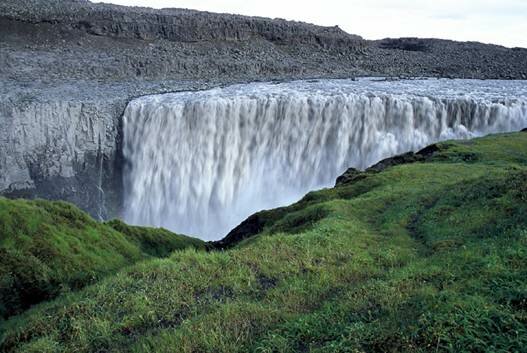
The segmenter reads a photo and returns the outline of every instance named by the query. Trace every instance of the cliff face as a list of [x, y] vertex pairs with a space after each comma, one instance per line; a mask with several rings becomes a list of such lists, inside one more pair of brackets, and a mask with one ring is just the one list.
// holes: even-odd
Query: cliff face
[[33, 23], [49, 23], [58, 24], [67, 29], [78, 29], [94, 35], [147, 40], [164, 39], [171, 41], [194, 42], [216, 40], [245, 41], [260, 37], [266, 40], [283, 44], [314, 44], [326, 47], [344, 47], [348, 49], [360, 46], [363, 42], [361, 37], [349, 34], [336, 27], [322, 27], [309, 24], [284, 20], [221, 14], [182, 9], [171, 9], [157, 10], [146, 8], [130, 8], [106, 4], [93, 4], [87, 1], [68, 1], [52, 0], [43, 5], [33, 0], [21, 0], [16, 5], [4, 6], [4, 17], [14, 20]]
[[[18, 102], [18, 104], [0, 102], [0, 123], [2, 127], [0, 131], [0, 189], [4, 194], [14, 197], [22, 196], [70, 200], [100, 218], [108, 217], [108, 212], [116, 214], [112, 208], [120, 188], [120, 167], [118, 149], [118, 117], [120, 113], [120, 107], [111, 105], [101, 106], [94, 102], [64, 101], [36, 102]], [[106, 208], [105, 200], [109, 202], [110, 211]]]
[[[13, 85], [8, 81], [0, 94], [0, 177], [0, 195], [11, 197], [38, 198], [66, 200], [74, 203], [100, 220], [119, 216], [121, 209], [122, 187], [121, 117], [128, 101], [144, 92], [158, 93], [166, 91], [168, 83], [144, 83], [138, 86], [131, 83], [118, 84], [85, 82], [59, 84], [54, 86], [44, 83], [29, 83]], [[177, 89], [194, 89], [208, 87], [205, 83], [181, 83]]]
[[97, 217], [116, 216], [120, 209], [121, 192], [120, 119], [126, 105], [132, 98], [143, 95], [173, 91], [200, 89], [232, 83], [265, 80], [282, 80], [321, 77], [348, 77], [360, 75], [411, 75], [492, 78], [527, 78], [527, 50], [485, 45], [425, 40], [417, 45], [395, 42], [370, 42], [344, 32], [337, 27], [321, 27], [298, 22], [174, 9], [158, 10], [99, 4], [78, 0], [0, 0], [0, 157], [0, 194], [11, 196], [40, 197], [73, 201]]

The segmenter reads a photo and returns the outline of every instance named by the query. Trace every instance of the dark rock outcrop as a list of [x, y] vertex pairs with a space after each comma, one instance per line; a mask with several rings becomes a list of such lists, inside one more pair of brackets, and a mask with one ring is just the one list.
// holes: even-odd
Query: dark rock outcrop
[[177, 42], [234, 41], [246, 41], [259, 37], [268, 41], [283, 44], [313, 44], [325, 47], [339, 47], [346, 50], [361, 46], [363, 41], [361, 37], [349, 34], [336, 27], [321, 27], [305, 23], [266, 18], [212, 13], [185, 9], [167, 9], [159, 10], [137, 7], [126, 7], [108, 4], [93, 4], [88, 1], [70, 0], [48, 0], [44, 3], [38, 0], [21, 0], [13, 3], [6, 2], [2, 8], [4, 17], [11, 20], [33, 23], [51, 23], [67, 30], [78, 29], [92, 35], [145, 40], [164, 39]]
[[436, 144], [432, 144], [419, 151], [415, 153], [411, 152], [406, 153], [396, 156], [385, 159], [366, 169], [366, 172], [380, 172], [390, 167], [398, 165], [419, 162], [428, 161], [435, 153], [440, 151], [440, 147]]
[[349, 184], [365, 178], [369, 175], [368, 174], [381, 172], [387, 169], [387, 168], [403, 164], [429, 161], [438, 152], [442, 150], [438, 144], [432, 144], [417, 152], [410, 152], [384, 159], [363, 171], [358, 170], [354, 168], [350, 168], [343, 174], [337, 178], [335, 186], [339, 186]]
[[257, 213], [252, 215], [231, 231], [221, 240], [209, 243], [212, 248], [220, 250], [226, 249], [230, 248], [244, 240], [249, 238], [259, 233], [263, 230], [265, 223], [264, 219]]
[[366, 178], [366, 173], [363, 172], [354, 168], [349, 168], [349, 169], [345, 171], [346, 172], [337, 178], [335, 186], [343, 185], [347, 184]]
[[427, 40], [418, 38], [402, 38], [394, 39], [388, 38], [380, 41], [378, 43], [379, 48], [384, 49], [389, 49], [409, 51], [423, 52], [427, 52], [431, 50]]
[[424, 160], [424, 158], [418, 153], [409, 152], [407, 153], [385, 159], [370, 167], [365, 171], [370, 172], [380, 172], [390, 167], [398, 165], [412, 163]]

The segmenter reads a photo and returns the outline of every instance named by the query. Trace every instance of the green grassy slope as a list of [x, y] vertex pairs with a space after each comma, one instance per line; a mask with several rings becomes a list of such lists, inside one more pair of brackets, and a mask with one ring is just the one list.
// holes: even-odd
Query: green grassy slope
[[67, 294], [32, 309], [4, 323], [0, 352], [392, 352], [525, 352], [527, 345], [527, 132], [486, 137], [471, 141], [441, 143], [436, 152], [419, 162], [391, 166], [380, 172], [371, 171], [335, 188], [310, 193], [296, 205], [257, 214], [257, 226], [249, 227], [253, 235], [226, 251], [204, 252], [189, 250], [175, 252], [168, 258], [141, 262], [78, 292]]
[[161, 229], [140, 228], [127, 226], [118, 221], [100, 224], [72, 205], [62, 202], [11, 200], [0, 198], [0, 318], [19, 313], [31, 305], [54, 297], [62, 292], [78, 289], [126, 266], [153, 256], [167, 256], [172, 251], [189, 247], [204, 247], [203, 243], [198, 240], [177, 235]]

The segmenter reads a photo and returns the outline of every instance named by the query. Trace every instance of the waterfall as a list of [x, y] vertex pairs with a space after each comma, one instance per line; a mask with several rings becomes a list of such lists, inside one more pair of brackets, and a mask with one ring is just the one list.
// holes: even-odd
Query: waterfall
[[391, 82], [331, 80], [315, 82], [295, 82], [279, 84], [261, 83], [197, 92], [176, 93], [143, 97], [130, 102], [124, 114], [124, 142], [123, 151], [127, 164], [125, 172], [125, 219], [134, 224], [162, 226], [181, 233], [199, 236], [204, 239], [219, 239], [253, 212], [288, 204], [297, 200], [310, 190], [332, 185], [337, 177], [349, 167], [364, 168], [384, 158], [423, 147], [439, 140], [469, 138], [489, 133], [519, 130], [527, 126], [527, 96], [524, 82], [501, 83], [497, 81], [439, 80], [412, 82]]

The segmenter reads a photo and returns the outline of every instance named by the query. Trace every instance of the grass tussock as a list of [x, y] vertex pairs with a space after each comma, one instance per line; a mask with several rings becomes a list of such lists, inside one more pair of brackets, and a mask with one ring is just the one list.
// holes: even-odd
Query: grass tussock
[[112, 221], [106, 224], [97, 223], [85, 213], [68, 203], [60, 202], [17, 200], [0, 199], [0, 319], [22, 312], [32, 305], [55, 297], [62, 293], [78, 289], [95, 282], [103, 277], [131, 264], [154, 257], [165, 257], [175, 250], [190, 247], [203, 247], [203, 243], [198, 240], [174, 234], [162, 229], [143, 228], [128, 226], [119, 221]]
[[[141, 261], [76, 292], [65, 293], [3, 323], [0, 352], [269, 352], [525, 352], [527, 339], [527, 133], [516, 133], [486, 137], [468, 142], [447, 142], [427, 161], [393, 166], [338, 187], [311, 193], [297, 204], [259, 214], [255, 233], [230, 250], [206, 252], [191, 248], [174, 252], [167, 258]], [[134, 234], [135, 246], [120, 256], [140, 259], [140, 254], [167, 254], [152, 242], [138, 246], [145, 238], [144, 233], [126, 233], [125, 225], [114, 223], [116, 240], [103, 242], [109, 247]], [[78, 221], [63, 219], [68, 229], [83, 230]], [[33, 220], [20, 215], [24, 227], [35, 227]], [[72, 251], [65, 244], [61, 251]]]

